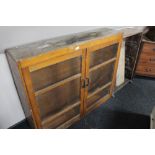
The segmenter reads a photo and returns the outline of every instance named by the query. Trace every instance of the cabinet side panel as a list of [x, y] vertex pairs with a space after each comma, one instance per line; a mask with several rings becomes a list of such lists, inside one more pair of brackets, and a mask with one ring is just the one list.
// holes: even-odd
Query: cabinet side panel
[[29, 106], [29, 102], [27, 97], [26, 95], [26, 91], [23, 84], [22, 77], [20, 75], [20, 71], [19, 71], [17, 63], [15, 62], [11, 56], [7, 53], [6, 54], [7, 58], [11, 71], [15, 84], [17, 90], [21, 103], [23, 109], [25, 114], [26, 118], [33, 129], [35, 126], [32, 116], [31, 111]]
[[137, 65], [137, 61], [139, 58], [140, 47], [142, 38], [142, 33], [138, 33], [140, 34], [137, 34], [133, 36], [126, 38], [126, 43], [125, 47], [126, 45], [125, 49], [126, 47], [125, 54], [125, 77], [131, 80], [132, 80], [135, 74], [135, 70]]

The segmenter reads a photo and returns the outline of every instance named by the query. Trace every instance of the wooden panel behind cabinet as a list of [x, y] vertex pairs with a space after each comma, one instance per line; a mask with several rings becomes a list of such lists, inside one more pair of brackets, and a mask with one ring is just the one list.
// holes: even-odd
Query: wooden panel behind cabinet
[[138, 64], [136, 70], [136, 74], [138, 75], [151, 77], [155, 77], [155, 43], [147, 42], [143, 41], [141, 47], [141, 51], [140, 56], [138, 62]]
[[154, 54], [150, 53], [151, 54], [145, 53], [141, 53], [139, 60], [139, 62], [137, 63], [147, 65], [149, 64], [153, 66], [155, 65], [155, 52]]

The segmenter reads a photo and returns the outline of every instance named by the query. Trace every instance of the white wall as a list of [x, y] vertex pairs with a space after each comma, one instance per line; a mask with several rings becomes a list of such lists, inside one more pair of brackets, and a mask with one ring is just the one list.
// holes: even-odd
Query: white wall
[[82, 27], [0, 27], [0, 79], [0, 128], [8, 128], [13, 125], [24, 119], [25, 117], [21, 107], [20, 103], [14, 84], [9, 68], [4, 52], [4, 49], [19, 45], [36, 41], [50, 38], [67, 34], [79, 32], [97, 28], [99, 27], [94, 27], [88, 26], [84, 27], [80, 26]]

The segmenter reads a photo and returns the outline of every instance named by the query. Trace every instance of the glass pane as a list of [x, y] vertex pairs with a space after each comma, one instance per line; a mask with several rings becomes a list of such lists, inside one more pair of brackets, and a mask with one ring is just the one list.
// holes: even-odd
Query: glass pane
[[44, 88], [55, 83], [63, 80], [79, 73], [81, 73], [81, 57], [77, 57], [52, 65], [42, 69], [32, 72], [31, 75], [34, 91], [36, 91]]
[[115, 44], [107, 47], [105, 47], [94, 52], [91, 52], [90, 57], [90, 68], [100, 64], [113, 58], [116, 57], [117, 52], [118, 44]]
[[57, 87], [47, 92], [36, 97], [37, 102], [40, 109], [41, 117], [43, 119], [47, 119], [45, 118], [52, 116], [50, 115], [54, 115], [59, 112], [65, 109], [69, 106], [70, 106], [79, 101], [80, 103], [80, 78], [73, 80]]
[[87, 103], [87, 107], [90, 107], [91, 106], [96, 102], [108, 94], [109, 94], [110, 88], [110, 86], [108, 86], [108, 87], [102, 90], [89, 98], [88, 97]]
[[88, 89], [89, 93], [91, 93], [95, 91], [97, 89], [112, 81], [113, 74], [115, 61], [111, 63], [110, 63], [95, 70], [91, 71], [89, 75], [90, 81], [90, 83]]

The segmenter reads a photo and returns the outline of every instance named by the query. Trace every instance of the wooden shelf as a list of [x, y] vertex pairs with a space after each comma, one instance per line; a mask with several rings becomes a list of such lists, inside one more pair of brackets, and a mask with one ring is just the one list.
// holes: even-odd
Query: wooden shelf
[[63, 124], [56, 128], [59, 129], [64, 129], [65, 127], [65, 129], [69, 127], [71, 123], [72, 124], [76, 122], [76, 121], [80, 120], [80, 114], [72, 118]]
[[88, 94], [88, 98], [92, 97], [93, 96], [98, 93], [112, 84], [112, 82], [110, 82], [105, 85], [99, 88], [92, 92], [93, 93]]
[[105, 62], [95, 66], [89, 69], [91, 70], [89, 70], [90, 72], [95, 70], [108, 64], [112, 62], [116, 61], [116, 58], [113, 58]]
[[66, 106], [64, 109], [59, 112], [53, 114], [46, 118], [42, 121], [42, 126], [44, 126], [42, 127], [47, 126], [47, 124], [50, 124], [50, 122], [63, 114], [74, 108], [78, 106], [80, 106], [80, 101], [76, 102], [75, 104]]
[[66, 79], [56, 83], [47, 87], [42, 89], [35, 92], [35, 96], [37, 96], [45, 93], [59, 86], [71, 81], [81, 77], [81, 73], [77, 74]]
[[104, 103], [111, 97], [110, 94], [108, 94], [106, 95], [99, 100], [87, 109], [87, 112], [89, 112], [93, 110], [97, 107]]

